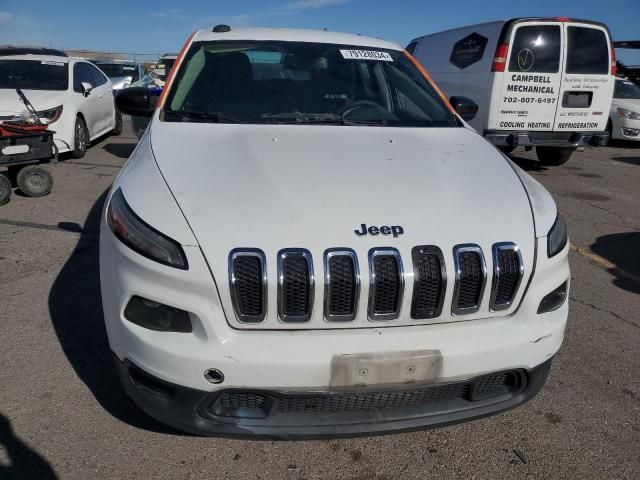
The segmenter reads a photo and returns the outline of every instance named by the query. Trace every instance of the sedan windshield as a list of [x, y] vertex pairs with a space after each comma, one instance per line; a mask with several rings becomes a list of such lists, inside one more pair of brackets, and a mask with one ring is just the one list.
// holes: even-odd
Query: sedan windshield
[[138, 78], [136, 65], [116, 64], [110, 64], [100, 63], [96, 65], [111, 79], [122, 77], [132, 77], [132, 81], [136, 81]]
[[28, 90], [67, 90], [68, 86], [68, 64], [64, 62], [50, 61], [20, 60], [0, 60], [0, 88], [9, 88], [13, 89], [18, 88]]
[[616, 80], [615, 85], [614, 98], [623, 99], [640, 99], [640, 87], [632, 82], [625, 80]]
[[314, 124], [438, 127], [459, 126], [455, 116], [431, 85], [402, 51], [347, 45], [300, 42], [220, 42], [197, 42], [188, 53], [169, 94], [163, 117], [167, 121]]

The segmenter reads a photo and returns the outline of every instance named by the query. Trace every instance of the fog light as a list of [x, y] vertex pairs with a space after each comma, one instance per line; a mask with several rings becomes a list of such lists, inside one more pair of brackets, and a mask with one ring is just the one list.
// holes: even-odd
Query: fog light
[[137, 296], [133, 296], [128, 303], [125, 309], [124, 315], [126, 319], [140, 326], [151, 330], [160, 331], [188, 333], [192, 332], [192, 327], [188, 312], [153, 301]]
[[622, 128], [623, 135], [631, 137], [635, 137], [639, 135], [640, 131], [640, 129], [626, 128]]
[[219, 384], [223, 382], [225, 377], [224, 376], [224, 375], [220, 370], [216, 369], [209, 369], [204, 372], [205, 379], [209, 382], [213, 384]]
[[568, 282], [564, 282], [563, 284], [558, 287], [550, 293], [545, 296], [542, 300], [537, 311], [538, 314], [554, 311], [561, 307], [564, 303], [566, 299], [567, 295], [567, 288]]

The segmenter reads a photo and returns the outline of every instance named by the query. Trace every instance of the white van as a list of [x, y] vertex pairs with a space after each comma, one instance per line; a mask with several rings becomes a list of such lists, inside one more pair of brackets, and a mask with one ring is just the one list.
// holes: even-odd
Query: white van
[[616, 66], [614, 49], [606, 26], [595, 22], [562, 18], [518, 18], [462, 27], [414, 39], [407, 48], [428, 71], [448, 96], [467, 96], [479, 106], [478, 115], [469, 123], [507, 154], [517, 146], [535, 147], [539, 160], [545, 164], [558, 165], [566, 162], [576, 147], [584, 145], [599, 146], [607, 142], [606, 126], [613, 93]]

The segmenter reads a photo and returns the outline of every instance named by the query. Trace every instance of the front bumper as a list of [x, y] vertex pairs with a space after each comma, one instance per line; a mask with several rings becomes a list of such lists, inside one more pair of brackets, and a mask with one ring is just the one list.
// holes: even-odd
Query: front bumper
[[152, 376], [127, 361], [121, 361], [114, 355], [116, 367], [121, 381], [128, 395], [145, 411], [159, 421], [178, 429], [201, 435], [278, 438], [293, 439], [353, 436], [406, 431], [446, 425], [489, 416], [525, 403], [538, 393], [546, 381], [550, 369], [551, 359], [530, 370], [519, 369], [484, 375], [461, 381], [421, 385], [405, 384], [382, 389], [339, 390], [318, 392], [247, 389], [225, 389], [214, 392], [201, 391], [168, 383]]
[[519, 146], [541, 146], [550, 147], [573, 148], [584, 146], [602, 146], [607, 144], [609, 139], [609, 133], [605, 131], [603, 132], [559, 132], [537, 131], [513, 131], [485, 130], [484, 135], [489, 141], [498, 146], [518, 147]]

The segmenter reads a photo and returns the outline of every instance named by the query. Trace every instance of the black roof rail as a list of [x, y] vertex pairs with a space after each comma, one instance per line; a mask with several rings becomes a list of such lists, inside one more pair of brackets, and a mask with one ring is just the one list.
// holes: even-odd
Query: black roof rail
[[22, 47], [6, 46], [2, 46], [0, 49], [0, 56], [23, 55], [48, 55], [53, 56], [68, 57], [66, 53], [60, 50], [53, 49], [49, 48], [35, 47]]
[[615, 48], [637, 49], [640, 49], [640, 40], [632, 40], [630, 41], [614, 41], [613, 44]]

